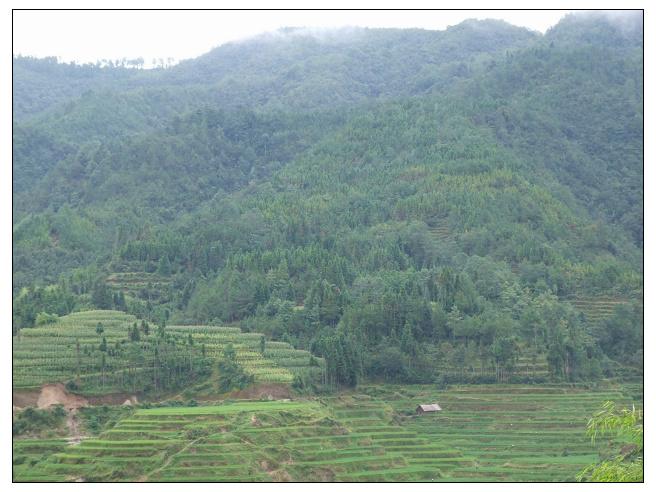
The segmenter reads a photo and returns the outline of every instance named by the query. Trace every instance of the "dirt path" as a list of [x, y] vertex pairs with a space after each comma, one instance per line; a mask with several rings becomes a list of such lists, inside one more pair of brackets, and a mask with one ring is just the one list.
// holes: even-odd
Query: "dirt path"
[[162, 465], [158, 468], [151, 471], [140, 477], [135, 481], [140, 482], [144, 482], [148, 480], [151, 476], [161, 471], [171, 464], [171, 463], [174, 458], [188, 449], [199, 441], [205, 438], [207, 436], [202, 436], [185, 445], [185, 446], [175, 453], [169, 456]]
[[87, 438], [87, 436], [84, 436], [80, 433], [78, 417], [77, 416], [77, 409], [71, 409], [68, 413], [66, 423], [67, 427], [69, 431], [69, 436], [67, 439], [69, 445], [75, 445], [79, 444], [82, 440]]

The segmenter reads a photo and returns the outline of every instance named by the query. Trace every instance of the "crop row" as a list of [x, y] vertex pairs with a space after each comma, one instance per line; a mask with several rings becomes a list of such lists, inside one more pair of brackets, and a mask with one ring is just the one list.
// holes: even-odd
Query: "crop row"
[[[33, 477], [40, 473], [68, 477], [94, 478], [94, 470], [120, 468], [133, 476], [158, 481], [241, 481], [290, 479], [294, 480], [403, 481], [466, 481], [571, 480], [579, 469], [596, 460], [597, 452], [585, 434], [586, 420], [606, 398], [621, 396], [627, 392], [622, 388], [594, 391], [555, 385], [547, 387], [494, 387], [458, 387], [442, 392], [428, 386], [406, 387], [363, 387], [359, 393], [322, 398], [322, 402], [237, 402], [211, 406], [140, 409], [97, 439], [91, 439], [52, 457], [49, 467], [32, 469]], [[418, 403], [439, 401], [444, 410], [436, 415], [415, 416], [414, 408]]]
[[[137, 320], [133, 316], [113, 311], [92, 311], [71, 314], [62, 318], [55, 324], [43, 327], [24, 330], [13, 340], [14, 384], [20, 387], [64, 379], [76, 373], [79, 361], [83, 372], [101, 372], [100, 361], [97, 349], [104, 336], [109, 345], [127, 338], [128, 328]], [[244, 367], [247, 373], [253, 374], [258, 381], [290, 383], [293, 379], [293, 373], [310, 365], [310, 356], [308, 352], [296, 350], [283, 342], [266, 342], [270, 353], [260, 354], [261, 335], [256, 333], [242, 333], [237, 327], [193, 326], [168, 326], [167, 332], [184, 336], [190, 334], [195, 343], [204, 346], [205, 353], [210, 357], [219, 358], [228, 344], [232, 344], [237, 354], [237, 359]], [[129, 365], [118, 362], [123, 357], [119, 354], [115, 357], [108, 357], [105, 362], [105, 370], [114, 371]], [[96, 324], [102, 321], [104, 330], [100, 336], [96, 331]], [[81, 350], [79, 356], [77, 348], [79, 343]]]

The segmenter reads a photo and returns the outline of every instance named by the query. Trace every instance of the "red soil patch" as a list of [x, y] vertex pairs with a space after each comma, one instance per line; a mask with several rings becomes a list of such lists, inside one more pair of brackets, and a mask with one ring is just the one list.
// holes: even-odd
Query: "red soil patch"
[[66, 410], [71, 410], [87, 406], [89, 406], [88, 400], [84, 397], [67, 392], [63, 384], [59, 383], [46, 385], [41, 388], [41, 392], [37, 400], [37, 407], [43, 409], [55, 405], [63, 405]]
[[97, 396], [92, 396], [86, 397], [68, 392], [62, 383], [47, 384], [38, 389], [23, 390], [23, 389], [13, 390], [12, 397], [13, 401], [13, 405], [16, 409], [20, 409], [28, 407], [46, 408], [52, 405], [62, 404], [68, 410], [84, 406], [97, 405], [120, 405], [129, 400], [132, 405], [137, 404], [138, 400], [136, 395], [132, 395], [128, 393], [120, 393]]

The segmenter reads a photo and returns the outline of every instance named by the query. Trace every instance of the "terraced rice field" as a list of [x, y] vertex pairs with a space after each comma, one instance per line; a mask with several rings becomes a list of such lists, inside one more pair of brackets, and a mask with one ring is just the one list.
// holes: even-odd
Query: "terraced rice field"
[[54, 482], [66, 480], [60, 474], [47, 472], [49, 471], [37, 465], [42, 461], [46, 460], [55, 453], [63, 451], [68, 445], [67, 439], [55, 438], [57, 439], [36, 439], [14, 440], [12, 448], [13, 460], [12, 473], [14, 481], [21, 482]]
[[[99, 374], [101, 370], [98, 347], [104, 335], [109, 346], [127, 338], [128, 329], [137, 319], [133, 316], [115, 311], [87, 311], [64, 316], [56, 323], [37, 328], [23, 329], [13, 340], [13, 388], [35, 387], [46, 383], [61, 382], [75, 377], [78, 363], [77, 343], [80, 342], [80, 373], [87, 377]], [[254, 375], [257, 382], [292, 383], [295, 374], [305, 373], [316, 375], [321, 373], [322, 359], [315, 359], [317, 366], [310, 366], [310, 352], [295, 349], [285, 342], [266, 342], [264, 355], [259, 352], [261, 335], [257, 333], [242, 333], [239, 328], [206, 326], [169, 326], [167, 332], [187, 337], [189, 333], [197, 344], [205, 344], [208, 355], [218, 358], [227, 344], [233, 344], [239, 361], [247, 372]], [[116, 373], [126, 369], [127, 360], [108, 357], [106, 363], [106, 371]], [[100, 321], [105, 329], [101, 336], [96, 333], [96, 326]]]
[[[556, 385], [531, 386], [509, 385], [457, 386], [443, 392], [428, 386], [370, 386], [336, 396], [297, 401], [239, 401], [209, 406], [139, 409], [99, 437], [59, 450], [46, 460], [14, 472], [22, 477], [54, 477], [59, 480], [176, 481], [371, 481], [572, 481], [579, 470], [598, 459], [598, 452], [609, 447], [606, 441], [593, 446], [585, 434], [586, 420], [608, 399], [620, 404], [641, 403], [642, 385], [635, 384], [592, 390]], [[438, 414], [414, 415], [416, 404], [438, 401], [444, 410]]]
[[[371, 394], [373, 402], [384, 402], [397, 414], [403, 415], [400, 425], [406, 432], [414, 432], [416, 436], [393, 449], [404, 453], [408, 465], [419, 467], [438, 467], [443, 475], [435, 480], [461, 481], [571, 481], [580, 469], [597, 460], [600, 445], [594, 448], [585, 434], [586, 419], [599, 408], [604, 401], [611, 400], [623, 404], [633, 403], [641, 391], [631, 385], [600, 391], [574, 389], [556, 385], [524, 386], [516, 385], [502, 386], [457, 386], [443, 394], [430, 389], [385, 387], [383, 394], [376, 386], [364, 391]], [[410, 414], [418, 402], [438, 401], [444, 410], [437, 414], [418, 416]], [[449, 450], [454, 454], [442, 458], [439, 454]]]

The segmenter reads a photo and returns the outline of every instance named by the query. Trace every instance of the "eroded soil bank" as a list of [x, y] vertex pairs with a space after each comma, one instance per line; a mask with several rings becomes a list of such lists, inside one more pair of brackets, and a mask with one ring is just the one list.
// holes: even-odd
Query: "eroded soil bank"
[[138, 400], [137, 396], [127, 393], [118, 393], [99, 396], [87, 396], [87, 397], [69, 392], [62, 383], [55, 383], [53, 384], [47, 384], [38, 389], [27, 389], [29, 390], [17, 389], [13, 390], [12, 398], [14, 409], [20, 409], [32, 406], [42, 409], [55, 405], [63, 405], [66, 410], [76, 409], [87, 406], [102, 405], [120, 405], [130, 401], [131, 404], [136, 404]]

